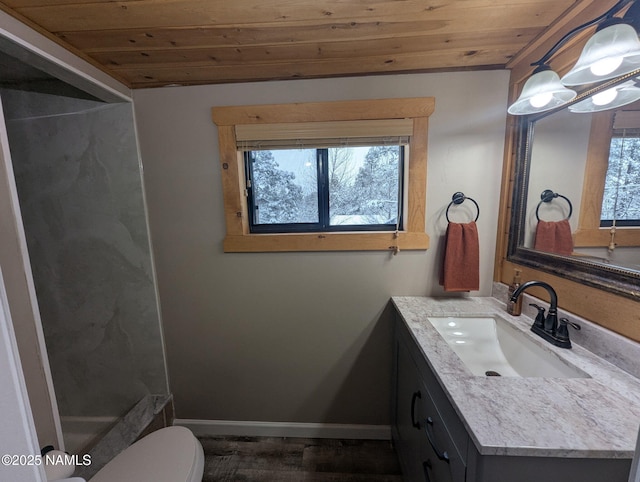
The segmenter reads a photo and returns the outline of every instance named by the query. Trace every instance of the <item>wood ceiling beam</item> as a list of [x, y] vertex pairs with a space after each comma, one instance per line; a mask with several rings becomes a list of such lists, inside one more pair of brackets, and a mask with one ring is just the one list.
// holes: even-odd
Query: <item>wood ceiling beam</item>
[[244, 24], [272, 22], [276, 25], [293, 22], [314, 21], [325, 23], [338, 19], [380, 21], [409, 21], [424, 20], [453, 22], [458, 18], [470, 17], [480, 23], [496, 19], [518, 22], [518, 19], [549, 24], [567, 8], [568, 1], [550, 0], [541, 1], [521, 0], [476, 0], [472, 2], [461, 0], [440, 0], [440, 2], [419, 0], [377, 0], [344, 2], [340, 0], [332, 0], [320, 2], [309, 0], [282, 0], [278, 1], [250, 0], [239, 1], [219, 0], [146, 0], [111, 2], [84, 2], [68, 4], [37, 6], [24, 6], [21, 0], [7, 0], [6, 4], [51, 32], [137, 28], [172, 27], [210, 25], [225, 25]]
[[506, 58], [510, 53], [510, 49], [506, 48], [496, 52], [477, 51], [471, 56], [467, 50], [440, 52], [430, 54], [397, 54], [393, 56], [378, 56], [359, 58], [357, 62], [352, 59], [342, 59], [257, 63], [228, 66], [203, 65], [183, 66], [178, 71], [171, 65], [119, 70], [118, 72], [130, 79], [134, 88], [162, 86], [173, 84], [187, 85], [225, 83], [270, 80], [287, 80], [305, 78], [321, 78], [358, 75], [394, 73], [446, 71], [492, 68], [503, 68], [504, 64], [499, 65], [491, 64], [489, 60], [501, 55]]
[[515, 21], [502, 28], [498, 28], [487, 22], [480, 28], [472, 28], [473, 22], [463, 20], [454, 24], [438, 21], [352, 23], [277, 27], [268, 26], [262, 27], [217, 27], [140, 29], [105, 31], [65, 32], [58, 34], [61, 38], [87, 53], [95, 53], [117, 51], [164, 50], [172, 49], [286, 45], [305, 43], [332, 42], [430, 36], [437, 39], [462, 40], [474, 39], [481, 42], [483, 38], [501, 37], [520, 42], [523, 46], [541, 31], [539, 26], [518, 25]]
[[532, 54], [529, 46], [550, 23], [563, 24], [565, 11], [578, 11], [587, 4], [596, 5], [595, 0], [322, 0], [120, 0], [0, 0], [0, 7], [108, 73], [134, 87], [173, 84], [195, 84], [394, 73], [503, 68], [519, 50], [523, 56]]
[[442, 35], [398, 38], [377, 39], [280, 45], [179, 49], [109, 52], [93, 53], [91, 57], [117, 71], [133, 67], [151, 66], [155, 64], [179, 65], [199, 63], [203, 65], [238, 65], [249, 62], [292, 61], [296, 62], [329, 59], [350, 59], [356, 63], [361, 58], [385, 55], [393, 57], [399, 53], [406, 54], [432, 54], [438, 51], [444, 55], [448, 52], [456, 53], [466, 49], [467, 56], [475, 55], [478, 45], [489, 54], [495, 52], [492, 64], [505, 64], [509, 59], [499, 55], [500, 48], [507, 44], [521, 42], [523, 45], [534, 37], [534, 31], [524, 36], [518, 30], [502, 32], [488, 37], [476, 33], [454, 38]]

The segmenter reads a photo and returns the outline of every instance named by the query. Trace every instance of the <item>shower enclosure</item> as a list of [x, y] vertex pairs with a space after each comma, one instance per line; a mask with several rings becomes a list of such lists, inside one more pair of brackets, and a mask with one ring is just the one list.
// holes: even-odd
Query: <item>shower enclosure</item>
[[13, 171], [32, 275], [66, 450], [75, 454], [91, 445], [142, 398], [150, 394], [168, 394], [168, 390], [160, 321], [132, 108], [131, 103], [106, 103], [60, 82], [49, 82], [45, 90], [26, 83], [0, 89]]

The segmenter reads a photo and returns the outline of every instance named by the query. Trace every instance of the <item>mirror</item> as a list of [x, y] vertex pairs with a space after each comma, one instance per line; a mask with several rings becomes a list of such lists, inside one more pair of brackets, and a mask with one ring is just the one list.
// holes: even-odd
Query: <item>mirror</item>
[[[640, 101], [613, 110], [591, 113], [572, 113], [568, 107], [547, 113], [519, 118], [515, 178], [508, 255], [510, 261], [535, 268], [634, 299], [640, 299]], [[592, 89], [576, 97], [575, 104], [600, 89]]]

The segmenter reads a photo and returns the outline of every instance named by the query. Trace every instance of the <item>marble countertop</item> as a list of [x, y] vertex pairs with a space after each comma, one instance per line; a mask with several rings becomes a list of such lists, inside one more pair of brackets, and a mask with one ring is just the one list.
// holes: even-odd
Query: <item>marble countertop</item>
[[[494, 298], [469, 297], [458, 298], [392, 297], [394, 304], [465, 426], [479, 453], [483, 455], [497, 455], [588, 458], [633, 458], [640, 421], [640, 380], [574, 343], [572, 349], [557, 348], [528, 331], [533, 320], [525, 316], [513, 317], [506, 313], [504, 304]], [[474, 376], [458, 357], [426, 318], [430, 316], [487, 316], [497, 315], [530, 336], [532, 340], [588, 374], [591, 378], [531, 378]]]

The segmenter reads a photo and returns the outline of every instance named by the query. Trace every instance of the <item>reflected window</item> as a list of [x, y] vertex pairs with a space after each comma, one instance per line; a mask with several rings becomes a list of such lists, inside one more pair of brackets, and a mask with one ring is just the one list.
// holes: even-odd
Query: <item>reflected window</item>
[[640, 131], [636, 130], [632, 131], [626, 130], [614, 131], [611, 141], [608, 165], [605, 184], [600, 222], [600, 227], [608, 227], [614, 224], [618, 226], [640, 226]]

